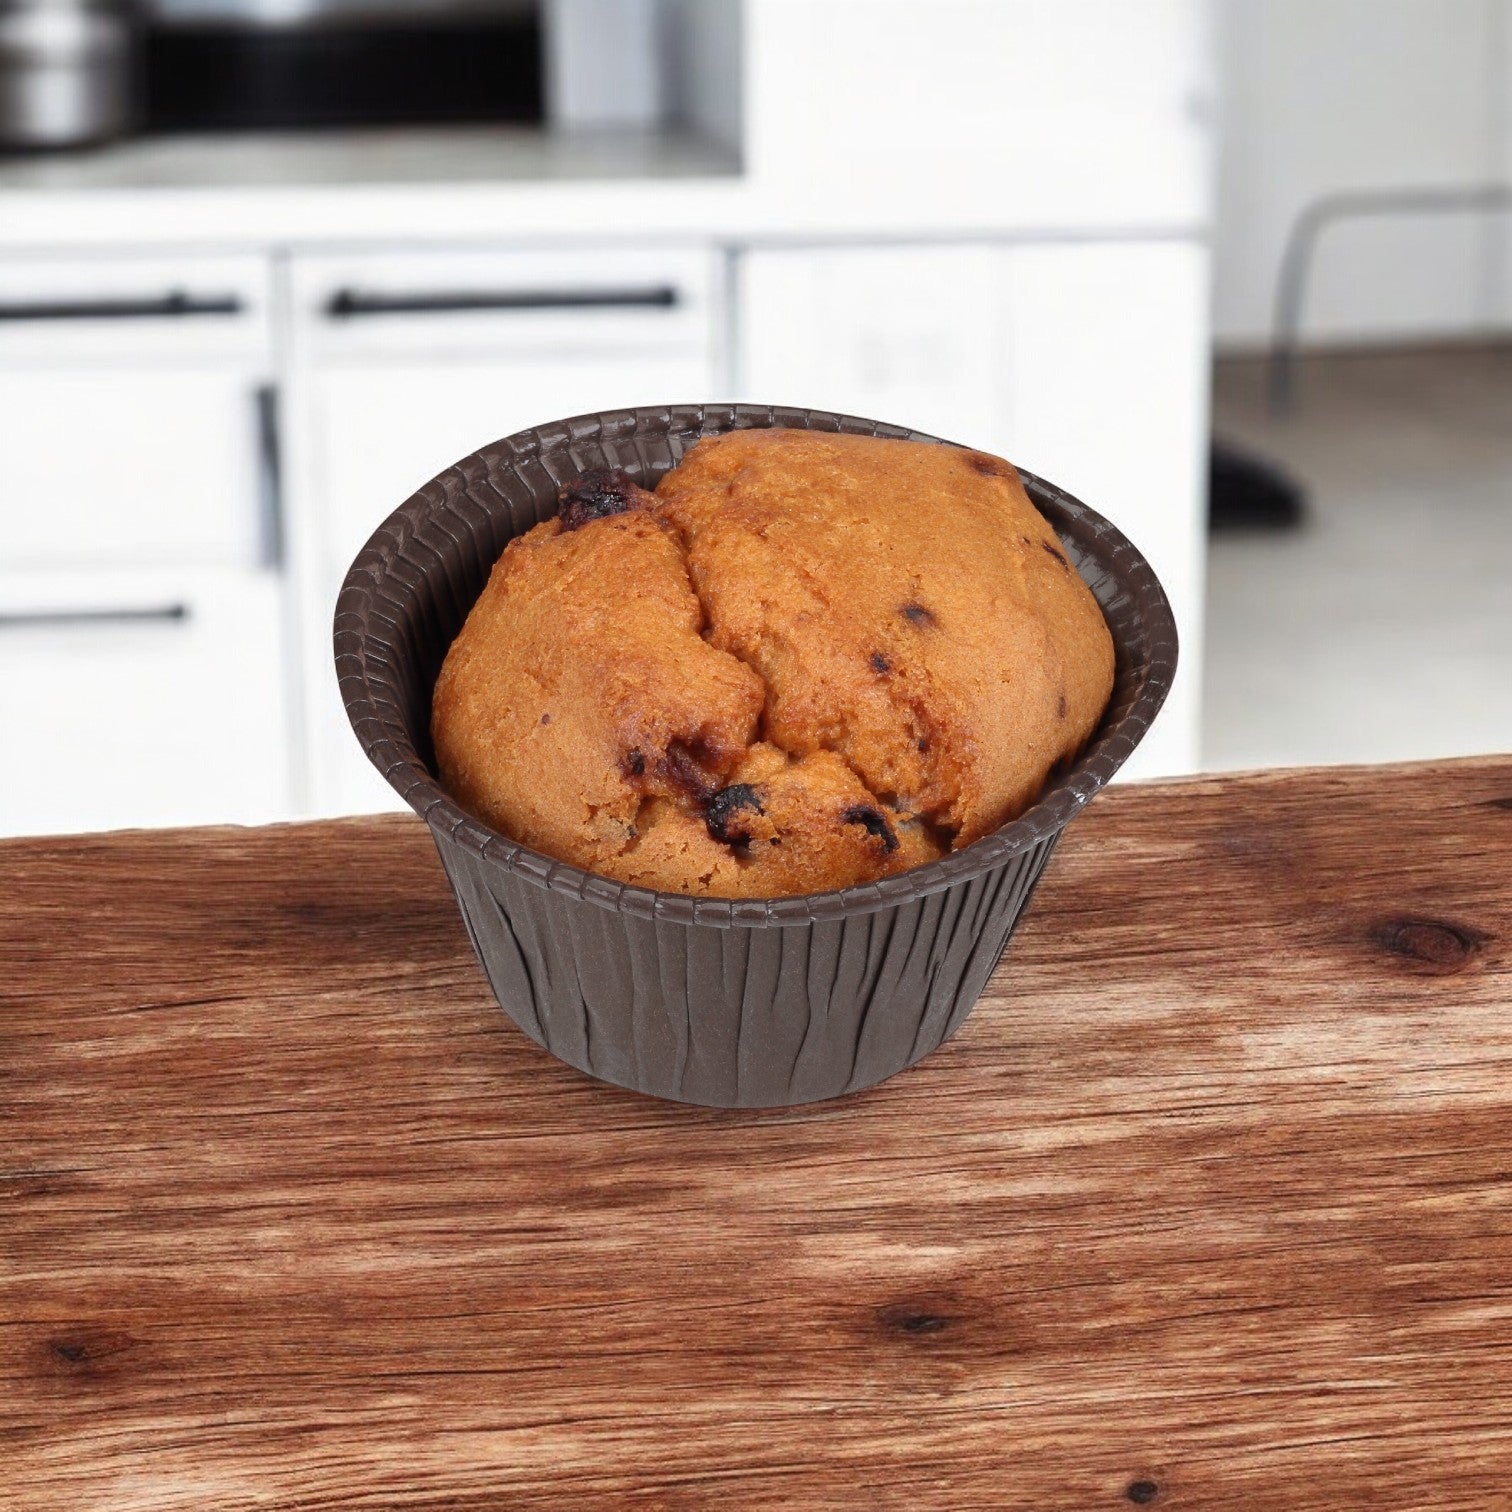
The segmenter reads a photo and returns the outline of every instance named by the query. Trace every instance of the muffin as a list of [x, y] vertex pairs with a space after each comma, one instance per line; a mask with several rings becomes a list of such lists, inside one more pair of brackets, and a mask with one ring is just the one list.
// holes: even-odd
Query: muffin
[[1100, 721], [1113, 684], [1114, 646], [1100, 609], [1008, 463], [977, 451], [859, 435], [766, 428], [704, 438], [648, 493], [617, 471], [593, 472], [561, 491], [558, 515], [510, 541], [446, 657], [432, 700], [432, 734], [441, 783], [466, 810], [528, 847], [624, 883], [697, 895], [767, 898], [845, 888], [931, 861], [990, 832], [1030, 807], [1052, 771], [1074, 759]]
[[[518, 1030], [561, 1061], [603, 1081], [658, 1097], [721, 1108], [783, 1108], [861, 1091], [928, 1057], [962, 1028], [1024, 913], [1063, 833], [1139, 745], [1170, 689], [1179, 658], [1174, 619], [1156, 577], [1136, 547], [1094, 509], [1047, 481], [1025, 473], [1023, 487], [1067, 549], [1099, 604], [1116, 647], [1113, 694], [1091, 739], [1065, 772], [1056, 772], [1026, 814], [930, 864], [845, 890], [760, 898], [647, 890], [556, 860], [478, 821], [439, 780], [431, 736], [437, 670], [509, 543], [560, 512], [559, 483], [588, 469], [628, 466], [636, 479], [660, 478], [708, 435], [766, 430], [893, 437], [946, 446], [879, 420], [767, 405], [689, 404], [604, 411], [549, 422], [490, 443], [439, 474], [389, 515], [351, 565], [336, 606], [333, 647], [343, 700], [359, 743], [378, 771], [427, 826], [494, 998]], [[597, 530], [596, 519], [670, 507], [676, 484], [648, 503], [623, 478], [605, 477], [567, 491], [568, 529], [540, 532], [564, 546]], [[678, 748], [604, 743], [698, 785], [708, 765], [685, 737]], [[597, 633], [617, 633], [622, 601], [642, 601], [646, 585], [618, 570]], [[933, 568], [918, 567], [918, 605], [951, 635], [968, 630], [949, 622]], [[539, 588], [536, 668], [546, 689], [555, 647], [547, 590]], [[750, 809], [738, 793], [703, 808], [736, 847], [752, 845], [728, 819]], [[860, 571], [851, 557], [821, 583], [833, 613]], [[505, 734], [525, 723], [500, 700], [485, 714]], [[1019, 572], [999, 566], [1001, 591], [1018, 594]], [[958, 458], [950, 467], [951, 489], [973, 487]], [[560, 713], [519, 677], [542, 715]], [[666, 674], [678, 688], [689, 669], [675, 661]], [[551, 756], [559, 764], [577, 759], [566, 743]], [[594, 629], [568, 610], [573, 635]], [[918, 498], [919, 510], [939, 505], [933, 490]], [[560, 789], [586, 813], [570, 779]]]

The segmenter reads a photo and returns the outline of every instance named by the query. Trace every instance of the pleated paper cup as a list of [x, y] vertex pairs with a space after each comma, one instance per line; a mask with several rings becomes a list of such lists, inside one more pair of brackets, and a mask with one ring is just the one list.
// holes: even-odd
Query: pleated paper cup
[[758, 900], [696, 898], [624, 885], [529, 850], [464, 812], [437, 782], [429, 733], [432, 689], [444, 656], [508, 540], [554, 514], [559, 487], [591, 468], [619, 467], [648, 489], [702, 437], [736, 429], [784, 427], [948, 443], [892, 425], [825, 412], [744, 405], [688, 405], [603, 412], [527, 429], [476, 451], [423, 487], [380, 526], [352, 565], [336, 605], [335, 653], [342, 694], [355, 733], [372, 762], [430, 828], [477, 955], [500, 1004], [522, 1031], [552, 1054], [593, 1077], [662, 1098], [720, 1107], [775, 1107], [826, 1099], [872, 1086], [933, 1052], [960, 1027], [999, 960], [1063, 829], [1131, 754], [1169, 691], [1178, 655], [1175, 625], [1165, 595], [1147, 562], [1110, 523], [1063, 491], [1027, 473], [1022, 481], [1102, 607], [1116, 646], [1115, 686], [1103, 722], [1081, 757], [1022, 817], [940, 861], [873, 883], [821, 894]]

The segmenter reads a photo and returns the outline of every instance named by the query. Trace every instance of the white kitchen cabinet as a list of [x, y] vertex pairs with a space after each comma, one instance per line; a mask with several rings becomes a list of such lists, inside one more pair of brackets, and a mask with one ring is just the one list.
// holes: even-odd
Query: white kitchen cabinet
[[325, 509], [324, 566], [328, 580], [337, 582], [375, 527], [416, 489], [453, 462], [487, 442], [531, 424], [598, 409], [645, 403], [683, 402], [708, 396], [713, 383], [703, 353], [542, 355], [526, 360], [496, 357], [326, 367], [307, 391], [309, 415], [320, 448], [317, 463]]
[[288, 817], [297, 807], [303, 759], [292, 737], [292, 662], [283, 588], [268, 259], [256, 256], [123, 256], [0, 259], [0, 727], [0, 834]]
[[84, 572], [0, 574], [0, 828], [3, 835], [169, 824], [268, 821], [287, 817], [293, 805], [280, 586], [277, 576], [262, 570], [133, 568]]
[[954, 438], [999, 436], [1008, 405], [1001, 250], [985, 245], [881, 247], [808, 247], [747, 252], [738, 262], [738, 381], [741, 398], [756, 402], [821, 407], [908, 424], [911, 428]]
[[345, 570], [375, 527], [420, 485], [478, 446], [527, 426], [594, 409], [706, 399], [721, 386], [718, 258], [707, 249], [629, 247], [610, 251], [376, 253], [296, 257], [292, 268], [293, 362], [289, 390], [289, 474], [306, 642], [307, 722], [312, 735], [313, 799], [317, 812], [351, 812], [397, 806], [394, 793], [365, 761], [344, 716], [332, 664], [329, 627]]
[[[6, 751], [0, 828], [75, 828], [187, 818], [349, 812], [392, 805], [393, 794], [363, 760], [340, 707], [329, 641], [338, 582], [370, 531], [421, 483], [489, 439], [577, 411], [733, 397], [849, 408], [998, 449], [1071, 486], [1123, 524], [1152, 557], [1175, 598], [1185, 640], [1181, 685], [1134, 769], [1175, 771], [1193, 759], [1197, 675], [1206, 226], [1212, 198], [1205, 0], [746, 0], [739, 5], [690, 0], [646, 9], [678, 23], [665, 35], [675, 130], [596, 144], [515, 131], [444, 142], [423, 130], [379, 139], [141, 143], [0, 171], [0, 613], [32, 617], [0, 628], [0, 716], [36, 739]], [[27, 593], [60, 610], [195, 605], [185, 617], [37, 618]], [[208, 676], [228, 656], [242, 669], [233, 682]], [[275, 734], [285, 761], [263, 760]]]
[[1213, 79], [1206, 0], [745, 0], [743, 154], [751, 180], [780, 194], [788, 212], [835, 223], [848, 217], [911, 236], [1009, 224], [1037, 234], [1203, 225], [1211, 199]]
[[5, 501], [0, 570], [166, 563], [254, 567], [277, 552], [268, 389], [272, 368], [266, 260], [254, 257], [122, 258], [0, 261], [0, 500]]
[[1114, 521], [1150, 559], [1173, 602], [1182, 639], [1181, 669], [1166, 710], [1125, 771], [1136, 776], [1191, 770], [1197, 761], [1204, 509], [1202, 468], [1207, 423], [1207, 253], [1198, 242], [1173, 242], [798, 247], [749, 251], [740, 258], [737, 283], [738, 393], [750, 401], [826, 408], [896, 423], [997, 452], [1067, 488]]

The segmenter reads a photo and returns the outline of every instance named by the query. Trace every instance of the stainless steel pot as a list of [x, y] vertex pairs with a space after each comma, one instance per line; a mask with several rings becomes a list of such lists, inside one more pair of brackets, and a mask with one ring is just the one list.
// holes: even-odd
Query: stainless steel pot
[[0, 0], [0, 150], [58, 148], [98, 142], [118, 136], [132, 128], [137, 112], [137, 24], [133, 5], [114, 0]]

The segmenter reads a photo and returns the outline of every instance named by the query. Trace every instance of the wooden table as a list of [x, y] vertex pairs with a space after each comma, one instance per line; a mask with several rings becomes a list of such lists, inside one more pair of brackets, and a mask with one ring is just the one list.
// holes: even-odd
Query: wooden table
[[919, 1508], [1508, 1508], [1512, 1492], [1512, 759], [1212, 779], [1113, 791], [1071, 828], [1006, 963], [956, 1041], [875, 1092], [802, 1111], [739, 1115], [662, 1104], [594, 1083], [551, 1060], [504, 1021], [476, 968], [425, 830], [410, 818], [25, 842], [0, 847], [0, 1505], [24, 1509]]

